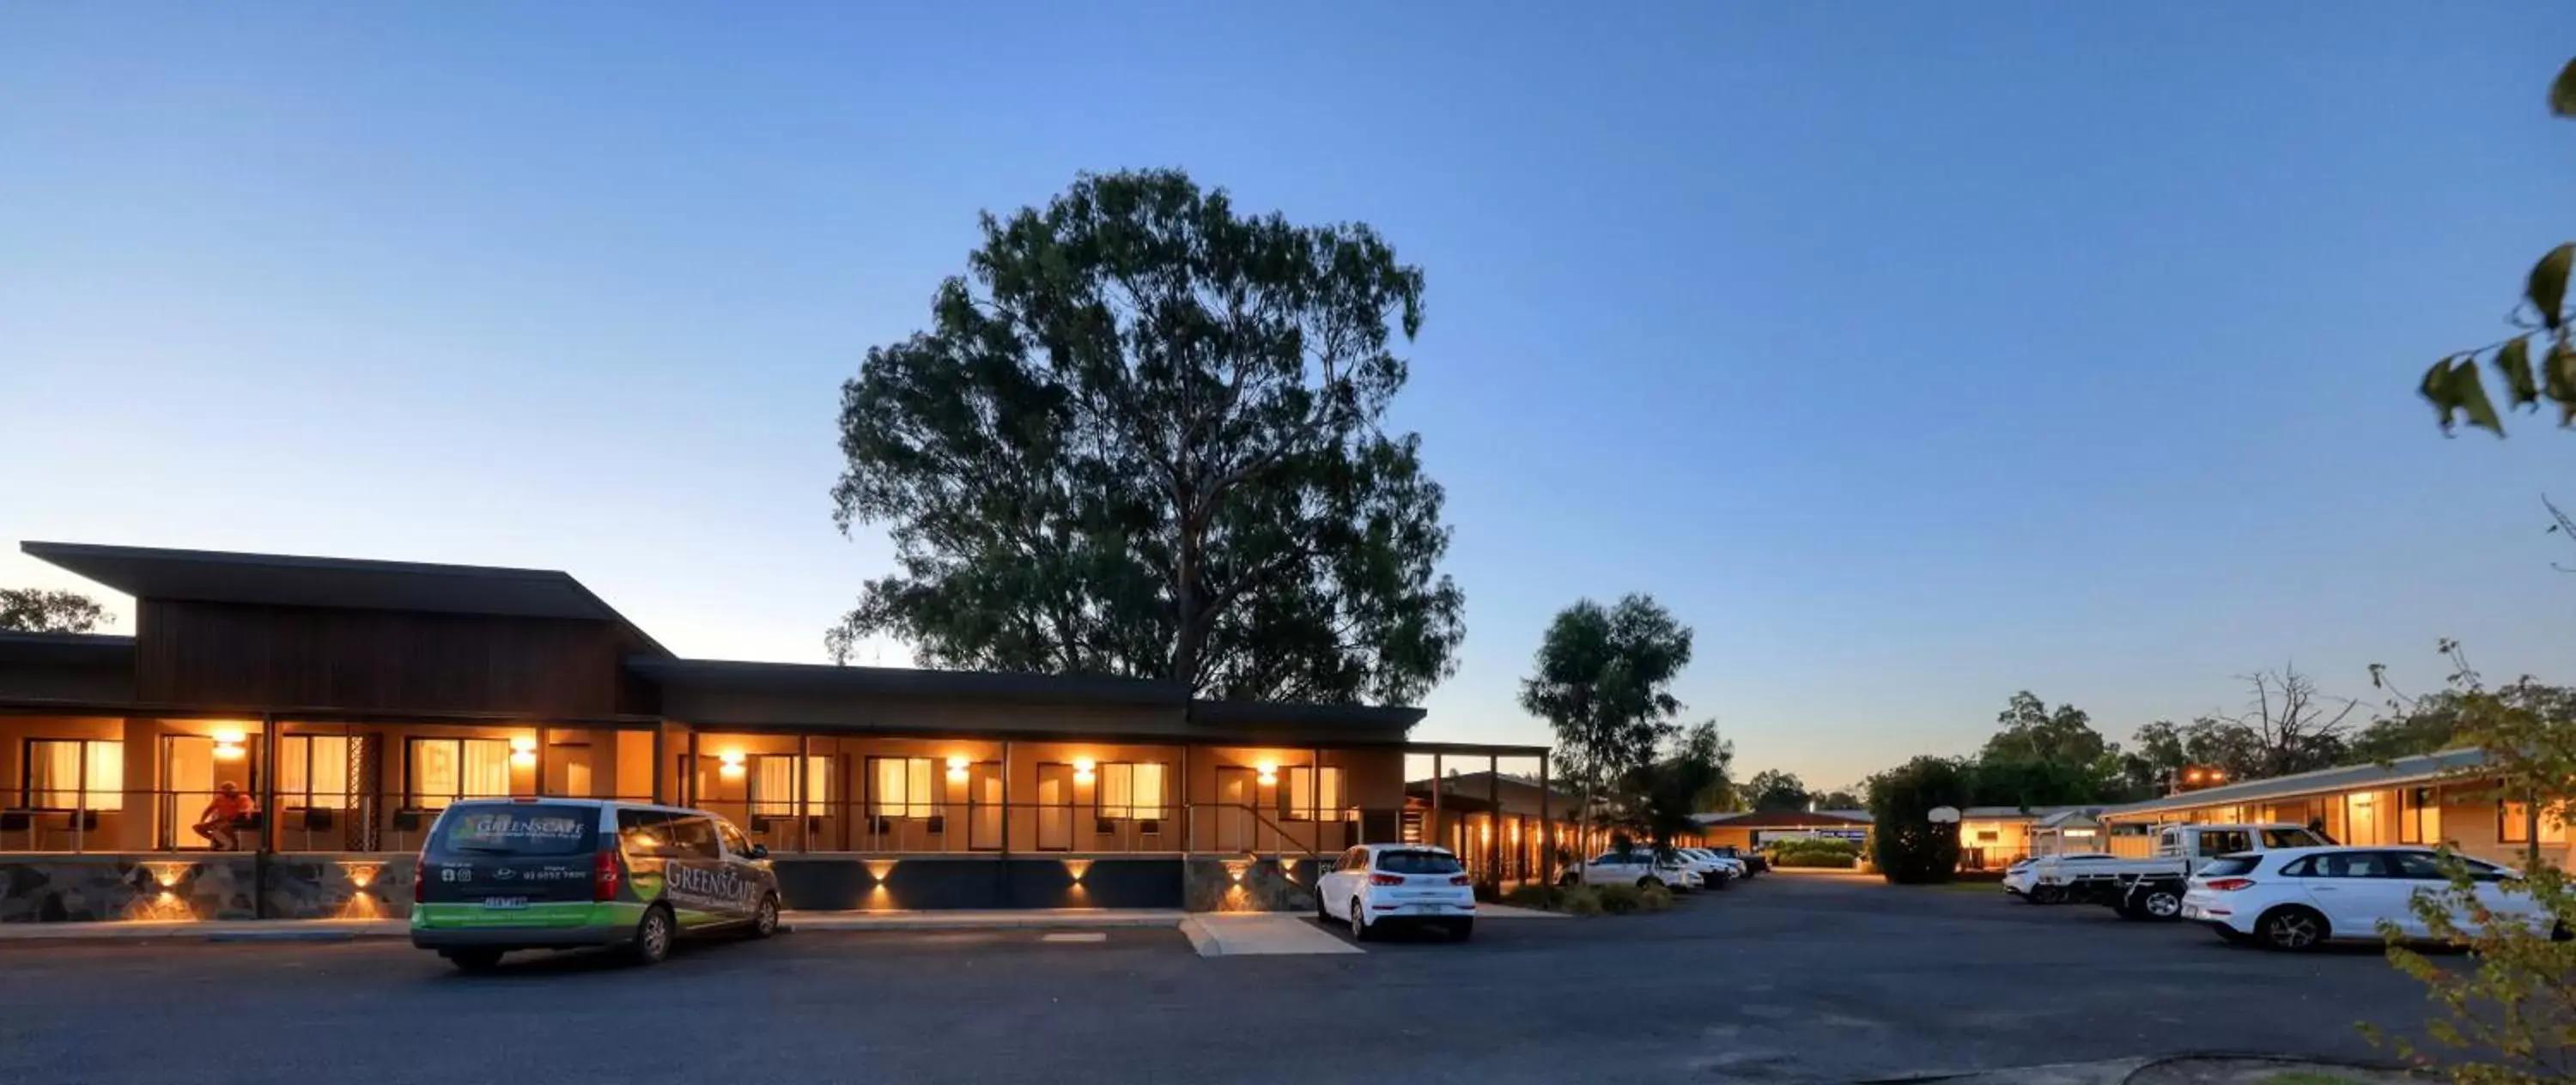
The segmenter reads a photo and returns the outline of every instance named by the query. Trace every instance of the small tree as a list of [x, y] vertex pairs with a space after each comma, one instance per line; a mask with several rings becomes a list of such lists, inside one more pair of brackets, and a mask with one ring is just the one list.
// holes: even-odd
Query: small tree
[[1802, 781], [1796, 774], [1775, 770], [1766, 770], [1753, 776], [1746, 786], [1747, 802], [1751, 809], [1765, 812], [1806, 810], [1812, 797]]
[[1887, 881], [1902, 884], [1947, 882], [1954, 876], [1959, 856], [1958, 824], [1931, 822], [1929, 812], [1940, 807], [1967, 806], [1973, 785], [1971, 770], [1957, 760], [1926, 755], [1871, 778], [1868, 787], [1875, 828], [1873, 835], [1875, 860]]
[[[1594, 812], [1597, 793], [1647, 767], [1675, 726], [1670, 721], [1683, 707], [1669, 687], [1691, 658], [1692, 632], [1649, 596], [1631, 593], [1609, 608], [1586, 598], [1560, 612], [1550, 624], [1534, 662], [1534, 673], [1523, 681], [1519, 702], [1525, 710], [1550, 722], [1567, 775], [1580, 786], [1582, 812]], [[1578, 852], [1589, 855], [1588, 837], [1577, 841]]]
[[89, 633], [108, 621], [104, 609], [92, 599], [69, 590], [0, 589], [0, 631], [48, 633]]
[[1675, 837], [1699, 827], [1693, 816], [1700, 811], [1700, 798], [1710, 791], [1728, 787], [1727, 773], [1733, 755], [1731, 744], [1721, 738], [1714, 719], [1691, 726], [1679, 734], [1667, 755], [1631, 775], [1624, 789], [1624, 826], [1660, 851], [1669, 850]]

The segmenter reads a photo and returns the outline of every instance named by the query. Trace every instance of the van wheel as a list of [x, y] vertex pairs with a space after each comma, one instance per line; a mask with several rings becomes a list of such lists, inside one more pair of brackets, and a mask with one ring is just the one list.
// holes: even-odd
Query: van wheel
[[442, 954], [458, 970], [470, 973], [483, 973], [496, 969], [503, 957], [505, 950], [490, 948], [466, 948], [446, 951]]
[[657, 904], [648, 908], [639, 922], [627, 948], [629, 957], [638, 965], [652, 965], [664, 960], [669, 954], [675, 932], [674, 920], [669, 909], [663, 905]]
[[2157, 920], [2169, 920], [2181, 915], [2181, 893], [2169, 888], [2159, 887], [2148, 890], [2140, 899], [2138, 905], [2142, 918]]
[[779, 924], [779, 902], [774, 894], [764, 896], [756, 911], [749, 929], [749, 936], [754, 939], [764, 939], [776, 934]]

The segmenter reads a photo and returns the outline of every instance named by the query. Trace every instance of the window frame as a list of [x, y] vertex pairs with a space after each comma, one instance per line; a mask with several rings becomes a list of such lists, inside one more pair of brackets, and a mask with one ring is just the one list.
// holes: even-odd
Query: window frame
[[[513, 752], [508, 739], [473, 736], [408, 736], [404, 746], [403, 803], [401, 809], [415, 811], [443, 810], [449, 805], [469, 799], [505, 799], [513, 797], [511, 789], [515, 784], [509, 759]], [[428, 794], [419, 789], [419, 748], [426, 743], [451, 743], [456, 745], [457, 794], [446, 796], [440, 806], [427, 806], [420, 801]], [[468, 782], [464, 744], [470, 742], [490, 743], [499, 746], [504, 770], [504, 788], [499, 794], [466, 794], [465, 789]]]
[[2402, 844], [2432, 845], [2440, 843], [2442, 810], [2439, 789], [2432, 785], [2398, 787], [2398, 842]]
[[[91, 746], [100, 744], [117, 746], [117, 766], [121, 777], [124, 767], [123, 740], [113, 739], [32, 736], [23, 740], [20, 766], [18, 808], [31, 812], [78, 814], [96, 812], [124, 812], [122, 779], [115, 789], [91, 789]], [[33, 750], [37, 744], [71, 743], [78, 747], [75, 763], [76, 785], [70, 789], [49, 787], [44, 793], [51, 797], [69, 791], [78, 805], [73, 807], [39, 806], [34, 804], [33, 772], [36, 761]], [[111, 806], [90, 805], [91, 796], [101, 794], [109, 796], [116, 804]]]
[[[1334, 765], [1293, 765], [1279, 768], [1279, 811], [1282, 822], [1322, 823], [1343, 821], [1342, 812], [1348, 808], [1347, 799], [1348, 776], [1346, 766]], [[1296, 787], [1299, 773], [1316, 773], [1317, 786]], [[1325, 803], [1316, 788], [1325, 780], [1331, 780], [1331, 803]]]
[[[275, 799], [280, 808], [324, 809], [344, 812], [357, 808], [360, 797], [349, 790], [346, 775], [348, 767], [358, 762], [359, 736], [342, 733], [336, 734], [279, 734], [278, 764], [271, 768], [276, 788]], [[342, 742], [342, 777], [336, 788], [326, 793], [314, 788], [313, 743], [317, 738]], [[302, 767], [304, 786], [301, 790], [290, 790], [286, 785], [284, 767], [291, 762], [286, 752], [287, 743], [302, 741], [304, 751]], [[336, 800], [338, 805], [317, 807], [312, 800], [317, 794]]]
[[[1168, 762], [1149, 760], [1106, 762], [1095, 765], [1095, 781], [1093, 787], [1095, 817], [1103, 820], [1162, 821], [1169, 817], [1171, 768]], [[1138, 800], [1135, 768], [1149, 766], [1155, 769], [1157, 786], [1154, 802], [1149, 805]], [[1112, 804], [1107, 801], [1111, 776], [1123, 769], [1127, 778], [1125, 803]]]
[[[869, 818], [902, 819], [924, 821], [943, 816], [946, 803], [944, 780], [937, 759], [927, 756], [896, 754], [866, 755], [865, 780], [868, 791], [864, 807]], [[890, 762], [903, 764], [904, 796], [890, 803], [883, 794], [883, 777], [879, 766]], [[922, 781], [926, 772], [930, 798], [917, 798], [912, 793], [914, 784]]]
[[[763, 753], [749, 755], [745, 778], [745, 805], [750, 817], [769, 819], [824, 816], [829, 803], [830, 754]], [[798, 811], [799, 800], [792, 785], [786, 797], [774, 797], [764, 794], [761, 784], [763, 763], [780, 760], [792, 763], [803, 761], [803, 811]], [[816, 792], [818, 783], [824, 785], [820, 796]], [[791, 783], [795, 780], [791, 767]]]

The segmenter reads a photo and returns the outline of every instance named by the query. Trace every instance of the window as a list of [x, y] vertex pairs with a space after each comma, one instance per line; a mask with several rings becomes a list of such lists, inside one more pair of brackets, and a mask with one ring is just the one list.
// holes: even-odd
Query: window
[[2245, 830], [2204, 830], [2199, 833], [2199, 853], [2205, 857], [2252, 850], [2251, 837]]
[[1977, 831], [1977, 841], [1981, 844], [1991, 844], [2000, 842], [2000, 831], [1993, 829], [1982, 829]]
[[2377, 845], [2386, 843], [2382, 835], [2379, 817], [2382, 793], [2365, 791], [2347, 794], [2343, 798], [2345, 837], [2343, 843], [2357, 845]]
[[416, 809], [441, 809], [456, 800], [467, 798], [507, 798], [510, 794], [509, 742], [499, 739], [411, 739], [408, 744], [408, 769], [407, 806]]
[[69, 740], [29, 739], [22, 783], [23, 805], [32, 809], [114, 811], [122, 809], [124, 773], [121, 741], [106, 740]]
[[[2499, 841], [2505, 843], [2530, 843], [2528, 803], [2507, 801], [2500, 804]], [[2566, 827], [2559, 813], [2543, 809], [2540, 818], [2540, 843], [2554, 845], [2567, 843]]]
[[2260, 856], [2252, 855], [2241, 855], [2216, 859], [2203, 866], [2199, 872], [2200, 876], [2213, 878], [2239, 876], [2253, 871], [2260, 864]]
[[1375, 869], [1391, 873], [1410, 875], [1436, 875], [1461, 873], [1465, 869], [1458, 859], [1446, 853], [1426, 850], [1388, 850], [1377, 854]]
[[[756, 755], [751, 758], [750, 789], [750, 810], [754, 817], [791, 817], [796, 815], [796, 755]], [[805, 760], [805, 790], [804, 813], [808, 816], [823, 816], [830, 800], [829, 756], [807, 756]]]
[[2387, 854], [2394, 867], [2394, 876], [2398, 878], [2421, 880], [2445, 880], [2444, 876], [2434, 855], [2426, 852], [2397, 852]]
[[2442, 841], [2441, 812], [2437, 791], [2432, 786], [2400, 789], [2399, 843], [2434, 844]]
[[668, 825], [671, 815], [658, 811], [636, 809], [619, 809], [618, 814], [618, 830], [622, 849], [628, 856], [637, 858], [660, 857], [670, 854], [668, 850], [670, 838]]
[[751, 848], [750, 842], [743, 832], [729, 821], [718, 820], [715, 824], [725, 849], [730, 854], [736, 856], [749, 856]]
[[1341, 820], [1340, 812], [1343, 806], [1344, 768], [1328, 766], [1319, 770], [1311, 767], [1290, 767], [1282, 770], [1281, 804], [1287, 821]]
[[465, 808], [440, 820], [438, 835], [428, 851], [437, 855], [493, 854], [520, 856], [568, 856], [595, 851], [599, 843], [598, 814], [593, 807], [512, 804], [506, 807]]
[[878, 757], [869, 759], [873, 784], [872, 811], [878, 817], [928, 818], [937, 815], [940, 798], [936, 782], [938, 778], [933, 760], [926, 757]]
[[666, 857], [688, 859], [721, 859], [722, 855], [716, 823], [711, 818], [703, 816], [673, 815], [669, 823], [670, 836]]
[[2311, 831], [2303, 829], [2270, 829], [2260, 830], [2267, 849], [2276, 850], [2296, 847], [2323, 846], [2330, 843]]
[[1106, 763], [1098, 766], [1098, 815], [1103, 818], [1120, 819], [1160, 819], [1165, 801], [1165, 766], [1161, 763], [1141, 763]]
[[2324, 878], [2383, 878], [2391, 876], [2391, 868], [2385, 854], [2373, 852], [2355, 852], [2351, 853], [2331, 853], [2315, 856], [2309, 876]]
[[277, 777], [278, 800], [281, 806], [329, 809], [348, 809], [352, 739], [345, 736], [298, 736], [279, 738]]

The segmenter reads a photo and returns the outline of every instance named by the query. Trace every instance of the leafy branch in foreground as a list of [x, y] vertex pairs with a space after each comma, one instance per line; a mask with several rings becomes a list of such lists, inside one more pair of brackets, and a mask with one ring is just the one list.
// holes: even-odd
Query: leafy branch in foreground
[[[2512, 407], [2536, 409], [2544, 397], [2557, 406], [2562, 427], [2576, 426], [2576, 347], [2571, 347], [2569, 314], [2563, 308], [2572, 264], [2576, 264], [2576, 243], [2565, 243], [2547, 251], [2526, 274], [2523, 295], [2509, 319], [2518, 332], [2498, 342], [2443, 357], [2426, 370], [2418, 390], [2435, 408], [2445, 433], [2451, 431], [2459, 418], [2503, 436], [2503, 422], [2483, 383], [2479, 362], [2482, 358], [2495, 369]], [[2576, 119], [2576, 60], [2571, 60], [2554, 80], [2548, 98], [2552, 115]]]

